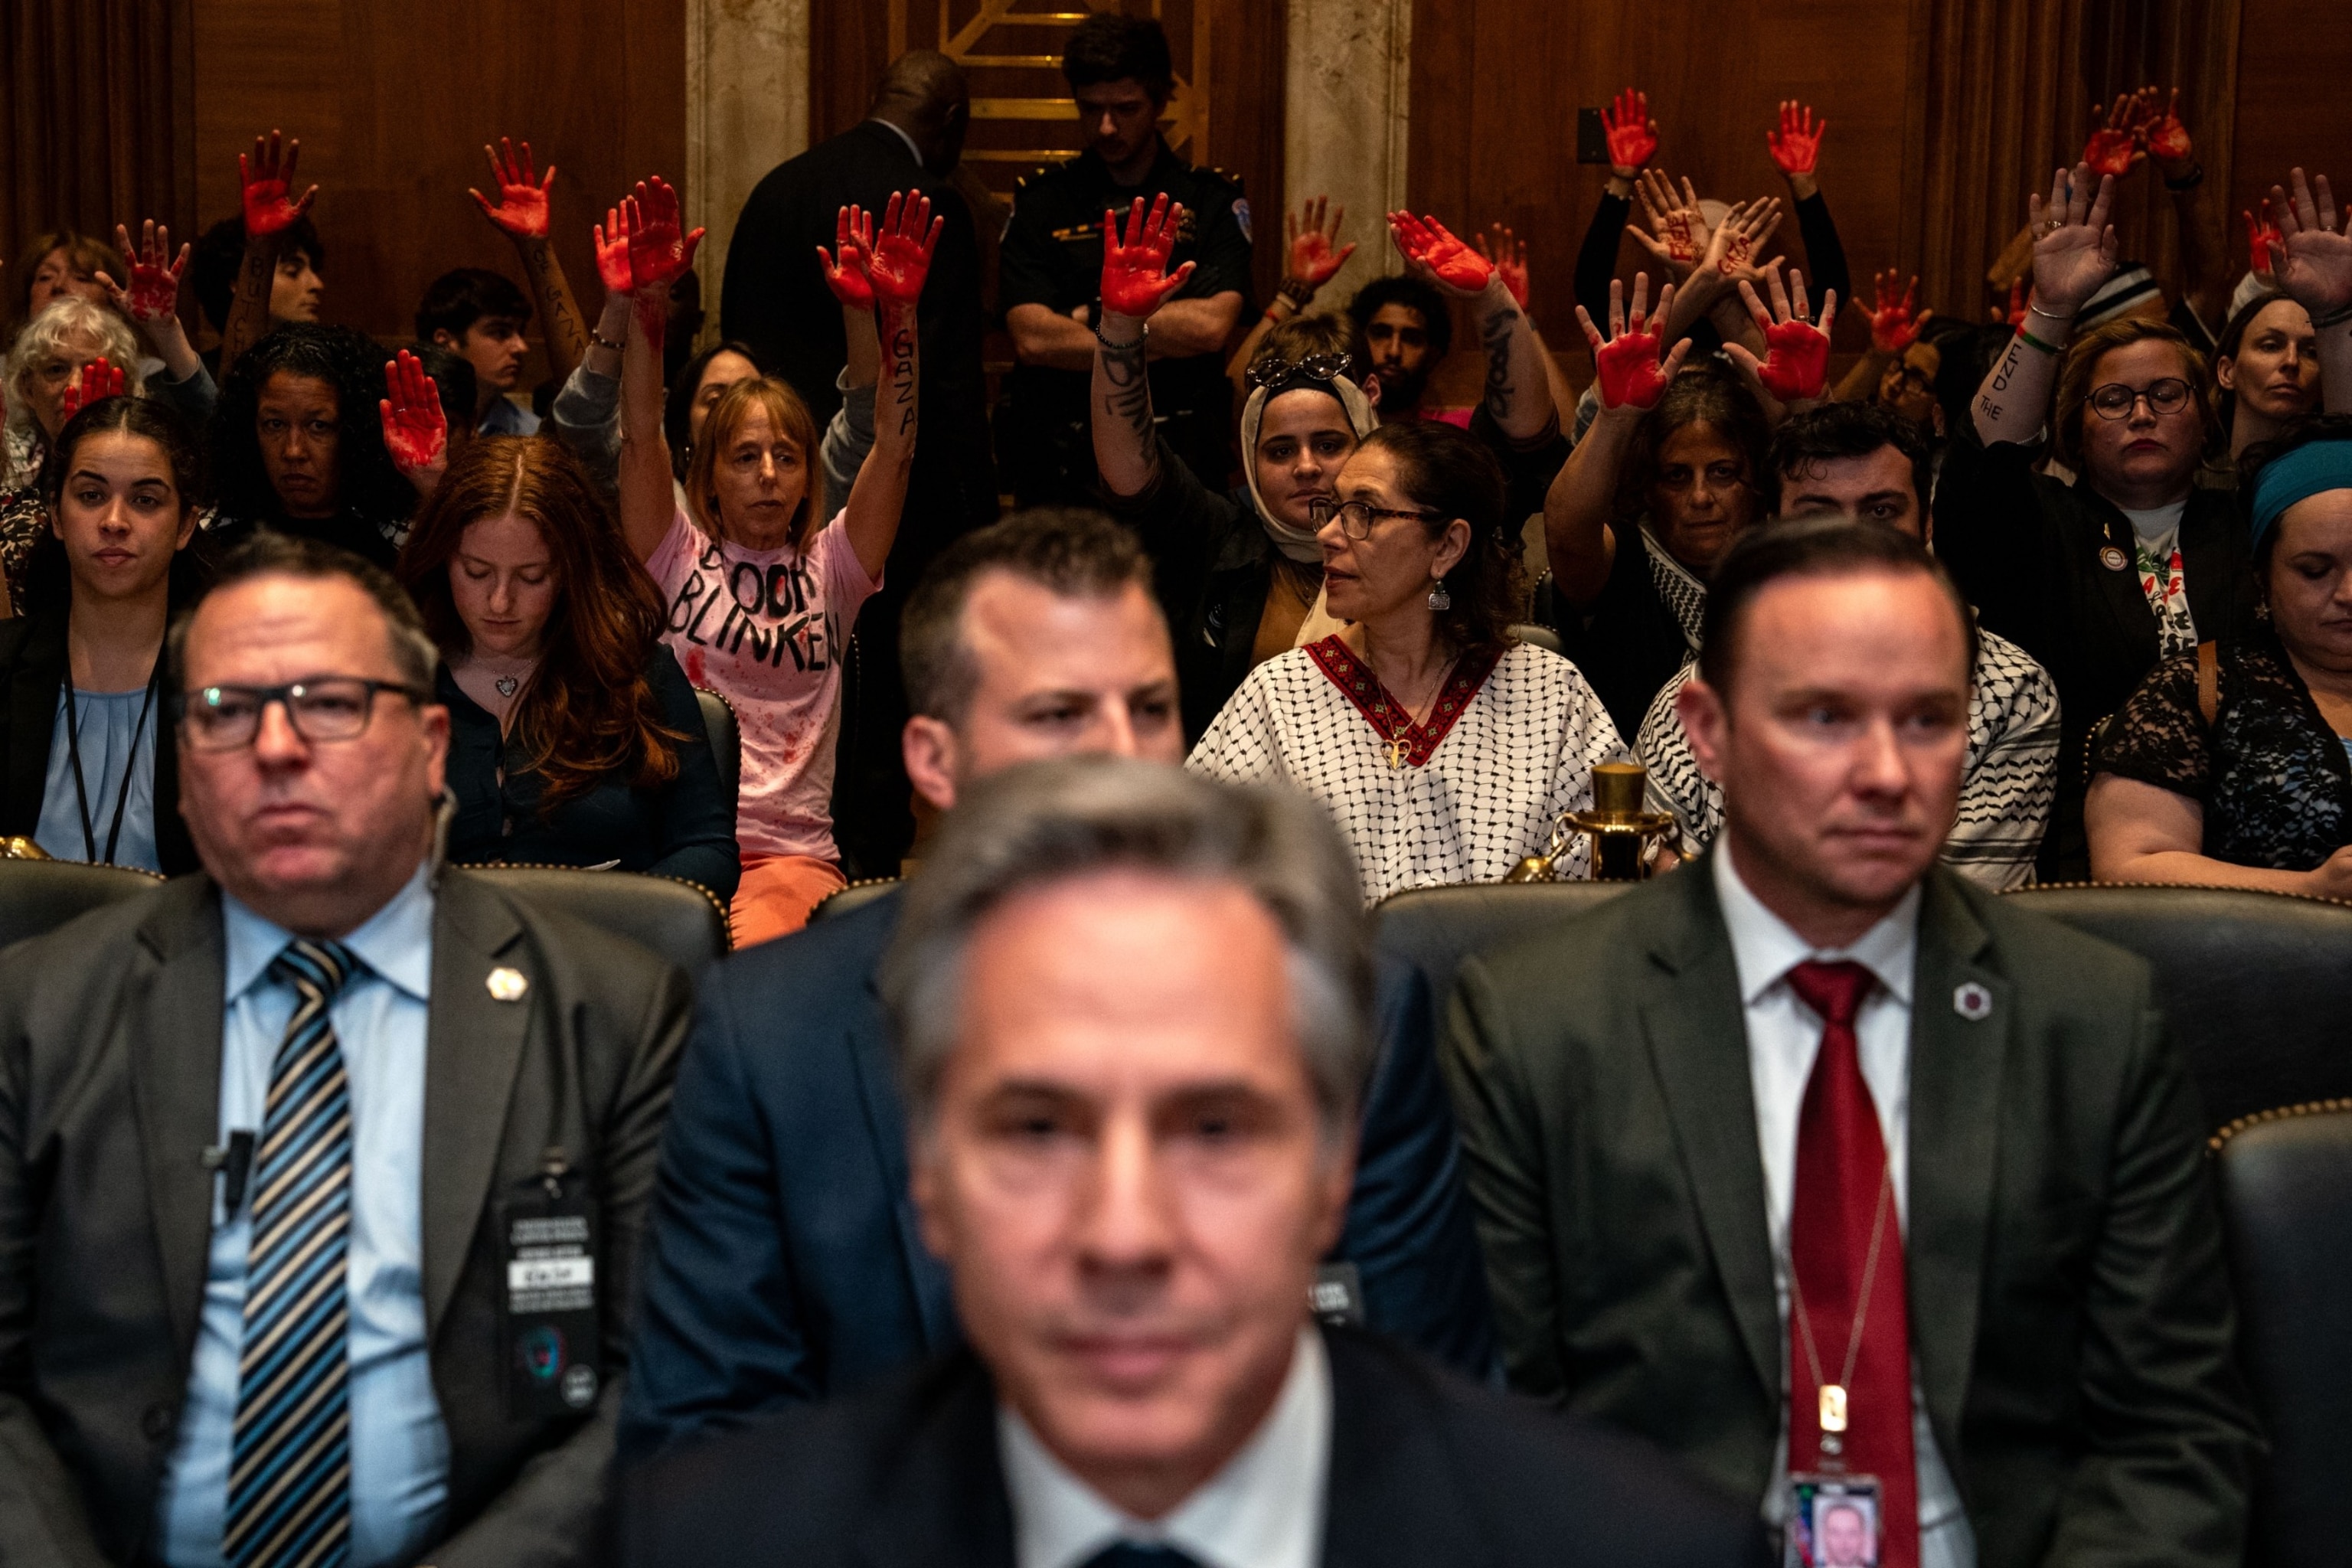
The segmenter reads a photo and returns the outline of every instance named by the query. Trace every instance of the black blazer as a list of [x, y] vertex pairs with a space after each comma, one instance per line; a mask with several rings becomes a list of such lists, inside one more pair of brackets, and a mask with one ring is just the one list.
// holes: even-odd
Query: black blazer
[[[0, 623], [0, 836], [33, 836], [41, 816], [58, 701], [67, 664], [67, 616], [61, 607]], [[176, 876], [197, 869], [199, 861], [178, 807], [176, 743], [162, 692], [149, 723], [155, 728], [153, 801], [155, 835], [160, 866], [165, 876]]]
[[735, 833], [736, 802], [724, 789], [694, 690], [668, 647], [656, 643], [645, 670], [661, 722], [677, 734], [678, 773], [665, 785], [639, 790], [614, 775], [542, 816], [539, 809], [541, 777], [522, 769], [522, 749], [500, 733], [498, 721], [457, 687], [446, 664], [436, 673], [436, 693], [452, 716], [446, 782], [457, 803], [448, 838], [447, 856], [454, 862], [596, 866], [617, 859], [617, 869], [681, 878], [706, 888], [723, 901], [733, 898], [741, 872]]
[[[953, 1348], [961, 1340], [945, 1267], [924, 1247], [909, 1194], [904, 1114], [874, 973], [894, 932], [902, 900], [894, 892], [848, 914], [728, 958], [706, 973], [662, 1157], [621, 1436], [625, 1453], [641, 1456], [802, 1403], [835, 1397]], [[1453, 1121], [1436, 1069], [1425, 984], [1402, 968], [1388, 975], [1380, 998], [1384, 1047], [1363, 1112], [1356, 1181], [1336, 1256], [1357, 1268], [1367, 1321], [1476, 1374], [1491, 1370], [1495, 1351], [1481, 1263], [1461, 1182]]]
[[[450, 1445], [446, 1534], [427, 1559], [444, 1568], [556, 1568], [601, 1559], [600, 1519], [620, 1396], [636, 1246], [691, 996], [686, 977], [642, 949], [579, 922], [529, 908], [460, 869], [444, 872], [436, 896], [423, 1133], [422, 1273], [433, 1382]], [[214, 1181], [198, 1154], [216, 1139], [225, 958], [220, 898], [209, 878], [192, 876], [100, 910], [0, 955], [0, 1563], [129, 1564], [152, 1558], [157, 1486], [176, 1435], [205, 1291]], [[556, 1147], [596, 1194], [603, 1389], [584, 1415], [519, 1418], [506, 1401], [504, 1205]], [[516, 1002], [496, 1001], [485, 984], [494, 966], [520, 971], [529, 988]]]
[[[2020, 645], [2049, 671], [2061, 699], [2061, 745], [2056, 801], [2040, 859], [2043, 880], [2081, 879], [2089, 874], [2082, 812], [2087, 783], [2087, 742], [2095, 727], [2117, 710], [2158, 661], [2158, 631], [2132, 563], [2135, 540], [2127, 518], [2084, 480], [2068, 485], [2032, 471], [2040, 450], [2009, 442], [1985, 446], [1966, 419], [1949, 445], [1935, 494], [1936, 551], [1988, 629]], [[2200, 640], [2242, 637], [2254, 629], [2257, 593], [2242, 522], [2231, 492], [2200, 487], [2192, 489], [2178, 534], [2187, 597]]]
[[[2147, 963], [1934, 868], [1923, 886], [1912, 1008], [1906, 1265], [1912, 1339], [1927, 1414], [1968, 1510], [1983, 1568], [2121, 1563], [2234, 1568], [2242, 1555], [2256, 1429], [2232, 1351], [2234, 1318], [2194, 1089], [2153, 1005]], [[1709, 866], [1704, 860], [1460, 970], [1445, 1056], [1513, 1386], [1661, 1444], [1740, 1498], [1761, 1500], [1780, 1450], [1787, 1339], [1778, 1308], [1738, 976]]]
[[[1573, 1418], [1561, 1418], [1459, 1380], [1376, 1336], [1327, 1329], [1334, 1410], [1322, 1560], [1330, 1568], [1465, 1568], [1527, 1564], [1731, 1568], [1766, 1561], [1756, 1515], [1701, 1488], [1649, 1450]], [[855, 1398], [743, 1430], [624, 1477], [624, 1562], [631, 1568], [709, 1568], [713, 1563], [772, 1563], [808, 1568], [856, 1563], [869, 1568], [1013, 1568], [1012, 1513], [998, 1457], [994, 1388], [986, 1369], [967, 1352]]]

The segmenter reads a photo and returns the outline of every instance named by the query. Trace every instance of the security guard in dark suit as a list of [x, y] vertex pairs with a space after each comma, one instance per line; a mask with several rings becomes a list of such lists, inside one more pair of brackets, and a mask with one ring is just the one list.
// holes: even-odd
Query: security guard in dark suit
[[1212, 490], [1223, 490], [1232, 468], [1233, 410], [1223, 368], [1226, 342], [1249, 304], [1251, 257], [1250, 209], [1238, 179], [1220, 170], [1197, 168], [1177, 158], [1158, 129], [1174, 84], [1167, 42], [1159, 22], [1097, 13], [1074, 31], [1063, 62], [1089, 142], [1086, 153], [1020, 181], [1000, 254], [999, 300], [1018, 359], [997, 420], [999, 469], [1021, 505], [1090, 503], [1096, 499], [1096, 470], [1087, 431], [1087, 397], [1103, 255], [1102, 215], [1164, 194], [1185, 208], [1170, 269], [1192, 262], [1196, 270], [1152, 321], [1151, 398], [1170, 443]]

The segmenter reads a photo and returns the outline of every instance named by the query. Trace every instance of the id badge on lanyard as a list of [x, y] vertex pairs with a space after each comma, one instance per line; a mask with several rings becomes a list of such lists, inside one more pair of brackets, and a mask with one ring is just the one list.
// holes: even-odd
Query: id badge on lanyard
[[590, 1182], [584, 1173], [569, 1169], [561, 1150], [550, 1150], [540, 1173], [514, 1185], [505, 1206], [506, 1292], [503, 1317], [510, 1415], [520, 1420], [583, 1415], [593, 1405], [600, 1391], [601, 1342], [597, 1305], [598, 1239]]
[[1881, 1487], [1875, 1478], [1856, 1473], [1795, 1473], [1789, 1478], [1789, 1508], [1785, 1528], [1782, 1568], [1874, 1568], [1880, 1555]]

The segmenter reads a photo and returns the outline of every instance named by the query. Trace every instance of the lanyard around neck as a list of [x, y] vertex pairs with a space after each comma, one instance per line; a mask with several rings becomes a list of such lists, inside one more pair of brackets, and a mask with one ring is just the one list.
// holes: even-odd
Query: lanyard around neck
[[161, 653], [159, 649], [123, 762], [121, 779], [102, 861], [98, 852], [86, 782], [79, 747], [79, 719], [69, 658], [64, 675], [69, 757], [76, 788], [79, 817], [85, 841], [85, 858], [89, 862], [113, 865], [137, 761], [138, 747], [160, 679]]

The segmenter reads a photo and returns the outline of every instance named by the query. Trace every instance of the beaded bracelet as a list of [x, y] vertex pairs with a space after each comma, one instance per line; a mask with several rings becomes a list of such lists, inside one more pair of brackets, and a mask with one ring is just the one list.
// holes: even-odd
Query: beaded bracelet
[[2060, 357], [2063, 353], [2062, 349], [2037, 337], [2021, 324], [2016, 332], [2017, 337], [2027, 345], [2053, 357]]

